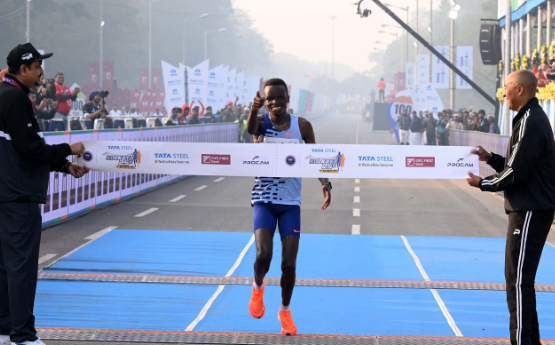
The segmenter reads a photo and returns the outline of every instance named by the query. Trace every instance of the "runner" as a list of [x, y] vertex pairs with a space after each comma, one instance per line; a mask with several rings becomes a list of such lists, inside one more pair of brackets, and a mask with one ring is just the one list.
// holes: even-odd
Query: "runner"
[[[299, 245], [301, 229], [300, 211], [302, 178], [274, 178], [256, 177], [252, 194], [252, 200], [255, 236], [257, 252], [254, 268], [255, 279], [249, 309], [252, 316], [256, 318], [264, 317], [265, 309], [263, 298], [265, 287], [264, 278], [269, 269], [273, 252], [273, 237], [278, 223], [282, 244], [282, 274], [281, 278], [282, 298], [282, 304], [279, 309], [278, 317], [282, 324], [281, 333], [285, 335], [297, 335], [297, 329], [291, 316], [290, 303], [296, 279], [296, 261]], [[308, 144], [315, 144], [315, 136], [312, 126], [309, 121], [287, 112], [289, 97], [286, 83], [280, 79], [270, 79], [265, 84], [264, 92], [265, 98], [257, 91], [247, 123], [248, 132], [258, 138], [258, 143], [286, 143], [301, 144], [303, 141]], [[321, 209], [325, 210], [330, 204], [332, 187], [327, 178], [321, 178], [325, 201]], [[266, 104], [270, 113], [258, 116], [258, 112]]]

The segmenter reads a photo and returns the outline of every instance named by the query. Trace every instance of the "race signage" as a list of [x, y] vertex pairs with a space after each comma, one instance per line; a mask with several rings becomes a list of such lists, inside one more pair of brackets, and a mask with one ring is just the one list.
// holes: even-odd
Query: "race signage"
[[156, 174], [189, 175], [291, 177], [314, 178], [322, 177], [337, 178], [430, 179], [459, 179], [466, 178], [469, 171], [479, 175], [478, 156], [470, 154], [472, 147], [450, 147], [416, 146], [317, 144], [313, 145], [249, 144], [126, 142], [120, 141], [85, 141], [85, 153], [78, 160], [78, 164], [84, 165], [95, 171]]

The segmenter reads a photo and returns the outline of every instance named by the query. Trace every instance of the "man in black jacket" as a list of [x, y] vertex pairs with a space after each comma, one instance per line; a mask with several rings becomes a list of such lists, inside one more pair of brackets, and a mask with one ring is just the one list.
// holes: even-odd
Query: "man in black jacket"
[[71, 144], [47, 145], [44, 140], [35, 117], [36, 109], [28, 98], [29, 88], [38, 84], [43, 71], [41, 62], [53, 54], [42, 55], [29, 43], [15, 47], [9, 54], [7, 60], [9, 70], [0, 83], [0, 257], [0, 343], [12, 342], [34, 345], [43, 345], [36, 335], [33, 311], [37, 281], [38, 261], [42, 222], [39, 204], [45, 204], [50, 171], [60, 171], [78, 178], [87, 173], [88, 169], [69, 162], [66, 156], [84, 153], [84, 148], [81, 142]]
[[485, 161], [496, 170], [496, 174], [483, 179], [470, 173], [469, 184], [482, 190], [491, 192], [504, 191], [505, 201], [505, 209], [509, 216], [505, 261], [506, 292], [510, 317], [510, 327], [511, 343], [515, 345], [541, 345], [534, 284], [536, 273], [544, 245], [555, 215], [555, 143], [549, 120], [536, 98], [537, 80], [531, 71], [521, 70], [510, 74], [505, 85], [505, 96], [510, 109], [518, 112], [513, 121], [513, 130], [505, 157], [487, 151], [480, 146], [471, 152], [479, 156], [480, 161]]

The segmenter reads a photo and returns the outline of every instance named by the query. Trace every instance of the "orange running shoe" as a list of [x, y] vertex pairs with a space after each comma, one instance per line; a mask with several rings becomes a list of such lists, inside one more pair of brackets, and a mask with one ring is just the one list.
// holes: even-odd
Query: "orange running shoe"
[[263, 288], [259, 290], [254, 288], [254, 285], [253, 288], [252, 294], [249, 306], [249, 310], [252, 317], [257, 318], [261, 318], [264, 316], [265, 312], [265, 308], [263, 300], [263, 297], [265, 289], [265, 282], [263, 282]]
[[296, 335], [297, 333], [297, 329], [293, 320], [291, 316], [291, 311], [282, 311], [278, 312], [278, 318], [280, 321], [282, 325], [281, 329], [281, 333], [284, 335]]

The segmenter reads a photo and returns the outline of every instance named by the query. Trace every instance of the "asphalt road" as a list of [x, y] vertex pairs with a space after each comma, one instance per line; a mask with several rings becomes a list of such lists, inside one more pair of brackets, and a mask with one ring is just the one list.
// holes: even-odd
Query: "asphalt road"
[[[465, 181], [443, 180], [371, 180], [333, 179], [332, 203], [329, 209], [322, 211], [323, 197], [319, 182], [315, 179], [303, 179], [302, 229], [303, 233], [382, 235], [460, 236], [479, 237], [505, 237], [507, 218], [504, 212], [502, 199], [499, 195], [483, 193], [467, 186]], [[252, 232], [252, 212], [250, 204], [250, 194], [254, 180], [250, 178], [193, 176], [168, 186], [132, 199], [99, 209], [43, 231], [40, 254], [42, 267], [49, 265], [98, 236], [107, 228], [150, 230]], [[372, 132], [370, 126], [364, 123], [359, 115], [330, 115], [312, 120], [318, 143], [393, 145], [397, 143], [389, 132]], [[47, 341], [48, 344], [64, 344], [68, 342]], [[141, 217], [136, 216], [142, 213], [147, 213]]]

